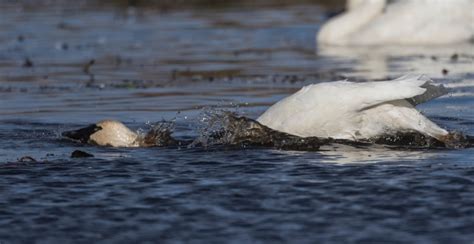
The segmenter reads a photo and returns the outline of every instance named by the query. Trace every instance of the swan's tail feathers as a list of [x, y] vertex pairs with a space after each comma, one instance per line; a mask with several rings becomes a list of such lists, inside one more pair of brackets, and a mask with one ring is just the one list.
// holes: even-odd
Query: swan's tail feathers
[[411, 104], [415, 106], [422, 103], [426, 102], [441, 96], [448, 94], [451, 90], [442, 85], [436, 85], [430, 82], [428, 82], [421, 86], [421, 87], [426, 89], [426, 92], [420, 95], [407, 99]]
[[431, 79], [425, 75], [418, 75], [408, 74], [410, 75], [405, 75], [393, 81], [410, 82], [415, 84], [419, 87], [426, 90], [422, 93], [413, 97], [406, 98], [411, 104], [415, 106], [422, 103], [426, 102], [441, 96], [448, 94], [451, 90], [442, 85], [435, 85]]
[[448, 89], [441, 85], [435, 85], [430, 78], [424, 75], [406, 75], [394, 80], [378, 82], [372, 82], [366, 83], [366, 87], [361, 89], [359, 94], [371, 94], [371, 96], [364, 96], [363, 101], [360, 101], [359, 105], [363, 105], [358, 109], [363, 110], [384, 103], [399, 100], [408, 100], [413, 106], [430, 100], [448, 93]]

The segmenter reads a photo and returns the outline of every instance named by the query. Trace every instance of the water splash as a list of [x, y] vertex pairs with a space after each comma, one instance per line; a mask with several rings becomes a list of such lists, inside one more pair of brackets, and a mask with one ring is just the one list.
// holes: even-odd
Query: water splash
[[163, 121], [165, 120], [153, 124], [149, 124], [150, 128], [146, 134], [142, 131], [138, 131], [140, 139], [140, 146], [146, 147], [155, 146], [159, 147], [170, 146], [176, 146], [180, 143], [171, 136], [174, 130], [175, 124], [173, 121]]
[[215, 107], [204, 107], [196, 120], [197, 124], [196, 128], [198, 135], [192, 143], [188, 145], [189, 148], [193, 148], [198, 146], [207, 147], [212, 146], [218, 144], [222, 144], [218, 138], [215, 136], [226, 128], [225, 120], [226, 114], [231, 112], [225, 110], [219, 109]]
[[204, 125], [199, 136], [188, 146], [195, 147], [200, 146], [207, 147], [219, 145], [228, 146], [233, 146], [241, 148], [256, 147], [264, 147], [288, 150], [300, 150], [311, 151], [318, 150], [324, 140], [314, 137], [304, 138], [296, 136], [273, 130], [252, 119], [227, 111], [209, 110], [204, 115], [201, 120]]

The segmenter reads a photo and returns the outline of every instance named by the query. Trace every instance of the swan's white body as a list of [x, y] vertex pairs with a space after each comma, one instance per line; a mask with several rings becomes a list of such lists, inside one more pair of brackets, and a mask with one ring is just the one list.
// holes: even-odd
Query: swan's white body
[[278, 102], [271, 107], [257, 119], [260, 123], [276, 130], [303, 137], [328, 137], [340, 139], [357, 140], [368, 139], [384, 135], [400, 132], [418, 132], [441, 140], [448, 132], [441, 128], [417, 111], [414, 105], [424, 102], [446, 93], [445, 87], [431, 85], [430, 80], [423, 76], [405, 76], [398, 79], [390, 81], [356, 83], [345, 81], [322, 83], [306, 86], [294, 94]]
[[348, 0], [347, 11], [335, 17], [322, 26], [317, 36], [318, 43], [336, 45], [381, 45], [385, 44], [404, 45], [432, 45], [465, 42], [474, 39], [474, 0], [354, 0]]

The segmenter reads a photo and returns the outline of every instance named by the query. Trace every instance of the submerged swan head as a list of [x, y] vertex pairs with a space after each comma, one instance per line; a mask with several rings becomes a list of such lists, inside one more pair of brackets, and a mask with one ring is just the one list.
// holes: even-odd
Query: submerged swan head
[[88, 143], [97, 145], [101, 146], [124, 147], [139, 147], [139, 135], [132, 131], [122, 123], [118, 121], [112, 120], [103, 120], [99, 122], [77, 130], [63, 132], [62, 135], [71, 139], [78, 140], [84, 143]]
[[172, 132], [172, 124], [167, 122], [161, 122], [152, 126], [146, 134], [138, 134], [132, 131], [121, 122], [114, 120], [102, 120], [102, 121], [77, 130], [67, 131], [63, 132], [62, 136], [85, 143], [101, 146], [122, 147], [142, 147], [165, 146], [177, 145], [179, 143], [171, 136]]

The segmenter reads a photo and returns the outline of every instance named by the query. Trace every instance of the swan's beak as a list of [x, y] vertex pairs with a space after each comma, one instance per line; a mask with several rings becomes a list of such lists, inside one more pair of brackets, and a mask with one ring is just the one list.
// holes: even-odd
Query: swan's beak
[[102, 129], [101, 127], [94, 124], [93, 124], [86, 127], [76, 130], [66, 131], [62, 133], [62, 136], [72, 139], [77, 140], [83, 143], [87, 143], [89, 140], [91, 135], [98, 131]]

